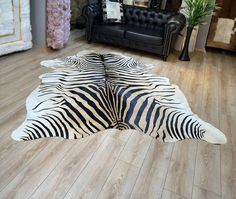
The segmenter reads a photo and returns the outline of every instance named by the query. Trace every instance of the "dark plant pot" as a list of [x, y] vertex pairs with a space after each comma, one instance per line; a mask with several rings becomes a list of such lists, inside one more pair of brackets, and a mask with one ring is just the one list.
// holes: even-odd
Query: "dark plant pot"
[[187, 32], [185, 42], [184, 47], [180, 56], [179, 55], [179, 60], [184, 61], [190, 61], [189, 54], [189, 44], [193, 28], [193, 27], [188, 26], [187, 28]]

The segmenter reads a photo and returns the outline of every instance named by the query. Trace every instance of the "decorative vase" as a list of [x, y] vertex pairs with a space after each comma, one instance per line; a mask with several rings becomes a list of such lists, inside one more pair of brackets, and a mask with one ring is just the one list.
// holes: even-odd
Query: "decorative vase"
[[191, 36], [193, 29], [193, 27], [188, 26], [187, 28], [187, 32], [185, 42], [184, 47], [180, 56], [179, 55], [179, 60], [184, 61], [190, 61], [189, 54], [189, 44]]

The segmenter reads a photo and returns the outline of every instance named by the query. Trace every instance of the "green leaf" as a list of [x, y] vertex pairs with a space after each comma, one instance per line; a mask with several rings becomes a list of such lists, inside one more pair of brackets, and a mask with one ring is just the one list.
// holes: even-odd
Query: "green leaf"
[[219, 8], [219, 6], [215, 4], [214, 0], [184, 0], [187, 6], [183, 7], [182, 12], [185, 16], [187, 20], [188, 26], [194, 27], [194, 26], [205, 23], [206, 17], [212, 15], [214, 10], [218, 10]]

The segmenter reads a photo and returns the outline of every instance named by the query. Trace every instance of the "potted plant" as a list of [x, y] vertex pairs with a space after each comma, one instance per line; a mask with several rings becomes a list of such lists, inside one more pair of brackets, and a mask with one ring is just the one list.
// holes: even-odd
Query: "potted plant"
[[186, 37], [184, 45], [184, 47], [180, 56], [179, 59], [183, 61], [188, 61], [190, 60], [188, 51], [190, 39], [192, 32], [195, 26], [202, 24], [204, 24], [207, 16], [211, 16], [214, 10], [220, 8], [216, 6], [215, 1], [216, 0], [184, 0], [184, 1], [186, 5], [187, 6], [183, 7], [183, 14], [185, 15], [187, 22], [187, 30]]

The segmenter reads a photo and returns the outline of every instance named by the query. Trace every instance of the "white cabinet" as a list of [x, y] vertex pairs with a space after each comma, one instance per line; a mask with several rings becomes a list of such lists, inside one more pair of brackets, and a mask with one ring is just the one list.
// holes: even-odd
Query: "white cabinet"
[[31, 43], [32, 38], [31, 34], [30, 17], [30, 7], [29, 0], [0, 0], [0, 55], [2, 55], [17, 51], [25, 50], [31, 48], [32, 46], [32, 41]]

